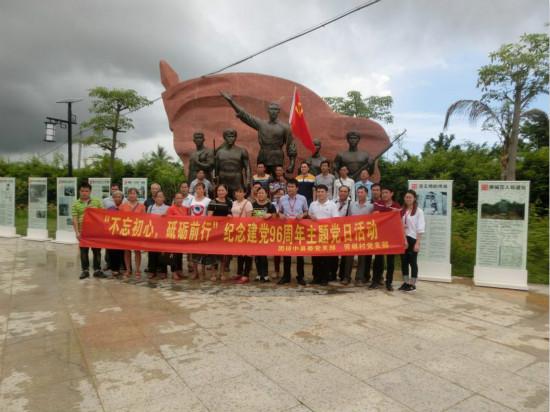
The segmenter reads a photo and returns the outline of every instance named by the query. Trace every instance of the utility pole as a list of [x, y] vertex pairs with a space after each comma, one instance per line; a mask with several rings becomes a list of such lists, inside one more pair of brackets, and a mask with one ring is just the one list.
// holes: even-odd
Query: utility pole
[[55, 125], [59, 125], [63, 128], [68, 128], [68, 176], [72, 177], [73, 173], [72, 144], [72, 125], [77, 124], [76, 120], [76, 116], [72, 114], [72, 103], [82, 101], [82, 99], [65, 99], [55, 103], [65, 103], [68, 105], [67, 110], [67, 120], [56, 118], [50, 117], [46, 117], [46, 132], [45, 141], [50, 142], [55, 142]]
[[81, 167], [82, 146], [82, 130], [80, 127], [79, 132], [78, 148], [77, 161], [77, 168], [80, 169]]

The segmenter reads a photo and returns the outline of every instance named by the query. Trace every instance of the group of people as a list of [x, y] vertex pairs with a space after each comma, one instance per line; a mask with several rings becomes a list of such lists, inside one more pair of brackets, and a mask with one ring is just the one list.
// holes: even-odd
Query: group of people
[[[310, 219], [315, 220], [400, 211], [405, 235], [404, 241], [405, 252], [401, 256], [403, 283], [399, 289], [408, 292], [416, 290], [418, 271], [417, 257], [425, 228], [424, 213], [418, 206], [416, 192], [408, 190], [403, 199], [403, 206], [394, 200], [392, 188], [371, 181], [368, 170], [362, 170], [358, 182], [348, 176], [347, 165], [340, 166], [335, 176], [331, 171], [329, 161], [323, 161], [320, 166], [320, 173], [315, 176], [310, 173], [310, 165], [306, 162], [300, 163], [300, 174], [292, 178], [286, 178], [282, 165], [274, 167], [272, 175], [268, 174], [264, 163], [258, 162], [249, 188], [239, 187], [230, 192], [225, 184], [215, 185], [208, 180], [204, 170], [199, 170], [193, 182], [182, 184], [170, 203], [158, 183], [151, 184], [149, 197], [143, 203], [139, 202], [137, 189], [129, 188], [125, 198], [117, 183], [111, 184], [111, 196], [102, 200], [90, 198], [91, 186], [83, 182], [79, 189], [79, 199], [73, 204], [72, 213], [75, 233], [79, 239], [84, 211], [88, 206], [133, 213], [145, 213], [173, 216], [215, 216], [254, 217], [260, 219]], [[256, 281], [267, 282], [273, 277], [280, 284], [291, 283], [291, 256], [283, 256], [283, 272], [280, 276], [281, 257], [273, 257], [273, 271], [271, 275], [267, 256], [255, 256], [252, 250], [245, 255], [236, 256], [235, 273], [229, 276], [232, 256], [205, 254], [187, 255], [187, 271], [191, 279], [205, 279], [207, 267], [211, 269], [211, 282], [231, 280], [240, 284], [249, 283], [254, 262], [256, 269]], [[393, 292], [393, 277], [395, 265], [395, 255], [362, 255], [357, 257], [355, 284], [369, 284], [369, 290], [384, 287]], [[324, 285], [338, 280], [345, 285], [351, 284], [355, 256], [312, 256], [312, 284]], [[183, 262], [184, 253], [170, 253], [148, 252], [148, 278], [166, 279], [169, 265], [174, 280], [184, 279]], [[141, 251], [106, 250], [107, 267], [116, 276], [141, 278]], [[90, 276], [89, 248], [80, 247], [81, 280]], [[93, 277], [106, 277], [101, 268], [101, 250], [92, 248], [93, 260]], [[305, 286], [304, 257], [297, 256], [296, 261], [296, 282]]]

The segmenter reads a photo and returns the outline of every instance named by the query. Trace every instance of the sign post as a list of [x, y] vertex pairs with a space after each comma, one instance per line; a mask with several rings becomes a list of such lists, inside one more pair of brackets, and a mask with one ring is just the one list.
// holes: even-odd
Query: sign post
[[44, 241], [51, 240], [48, 238], [47, 221], [47, 178], [43, 177], [29, 177], [28, 182], [28, 221], [27, 236], [23, 239], [38, 241]]
[[15, 223], [15, 178], [11, 177], [0, 177], [0, 237], [17, 237]]
[[78, 242], [75, 235], [72, 223], [72, 206], [77, 197], [77, 181], [76, 177], [71, 177], [67, 178], [57, 178], [57, 228], [55, 240], [56, 243], [73, 244], [77, 244]]
[[408, 188], [416, 191], [418, 205], [424, 212], [426, 224], [425, 232], [422, 237], [420, 251], [418, 256], [419, 272], [419, 279], [424, 280], [444, 282], [452, 282], [452, 267], [450, 262], [451, 238], [452, 196], [453, 180], [409, 180]]
[[474, 268], [474, 285], [525, 290], [528, 290], [526, 265], [527, 253], [528, 216], [530, 181], [480, 181], [478, 188], [478, 208], [477, 225], [476, 264]]

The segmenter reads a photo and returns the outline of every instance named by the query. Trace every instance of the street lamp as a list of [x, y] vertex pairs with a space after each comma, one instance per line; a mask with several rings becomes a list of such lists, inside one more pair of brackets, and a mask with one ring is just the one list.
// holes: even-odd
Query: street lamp
[[55, 124], [50, 122], [51, 121], [46, 121], [45, 124], [46, 127], [44, 141], [47, 142], [55, 142]]
[[65, 103], [68, 105], [68, 109], [67, 120], [56, 118], [50, 117], [46, 117], [45, 126], [46, 124], [45, 136], [44, 140], [47, 142], [55, 142], [55, 126], [59, 124], [61, 128], [68, 128], [68, 176], [72, 177], [72, 125], [77, 124], [76, 119], [76, 115], [72, 115], [72, 103], [82, 101], [82, 99], [65, 99], [55, 102], [58, 103]]

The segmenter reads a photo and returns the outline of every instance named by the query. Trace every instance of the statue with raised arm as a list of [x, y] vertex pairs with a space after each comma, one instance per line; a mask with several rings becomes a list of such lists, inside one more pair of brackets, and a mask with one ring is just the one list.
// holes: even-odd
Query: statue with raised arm
[[231, 95], [225, 92], [220, 92], [221, 94], [236, 112], [238, 118], [244, 123], [258, 131], [258, 137], [260, 148], [257, 161], [265, 164], [269, 174], [273, 174], [277, 165], [284, 165], [284, 156], [283, 147], [286, 147], [286, 151], [290, 161], [287, 171], [289, 174], [293, 173], [296, 155], [297, 151], [293, 140], [289, 124], [278, 121], [278, 116], [280, 112], [280, 106], [276, 103], [270, 103], [268, 109], [269, 120], [265, 120], [255, 117], [248, 113], [234, 101]]
[[[357, 149], [361, 137], [360, 133], [356, 131], [349, 131], [346, 135], [346, 139], [349, 145], [348, 150], [337, 154], [334, 161], [333, 170], [337, 173], [341, 166], [347, 166], [349, 172], [349, 176], [354, 180], [358, 180], [362, 170], [371, 168], [373, 161], [370, 157], [367, 151]], [[375, 170], [371, 173], [373, 179], [380, 180], [380, 173], [377, 162], [375, 162], [374, 168]]]
[[313, 143], [315, 147], [315, 151], [306, 161], [310, 168], [310, 172], [315, 176], [321, 173], [321, 163], [327, 160], [326, 158], [320, 155], [321, 146], [321, 142], [319, 138], [313, 139]]
[[189, 182], [193, 181], [196, 177], [197, 172], [200, 170], [204, 170], [206, 179], [212, 181], [212, 172], [214, 168], [214, 150], [205, 147], [205, 137], [203, 132], [198, 131], [193, 134], [193, 141], [196, 146], [196, 151], [192, 152], [189, 157], [189, 169], [187, 178]]
[[218, 184], [226, 184], [229, 190], [229, 194], [232, 196], [235, 190], [240, 187], [246, 188], [250, 182], [251, 173], [250, 168], [248, 151], [241, 147], [234, 145], [237, 137], [237, 133], [235, 129], [225, 129], [223, 133], [224, 144], [216, 151], [215, 158], [215, 170]]

